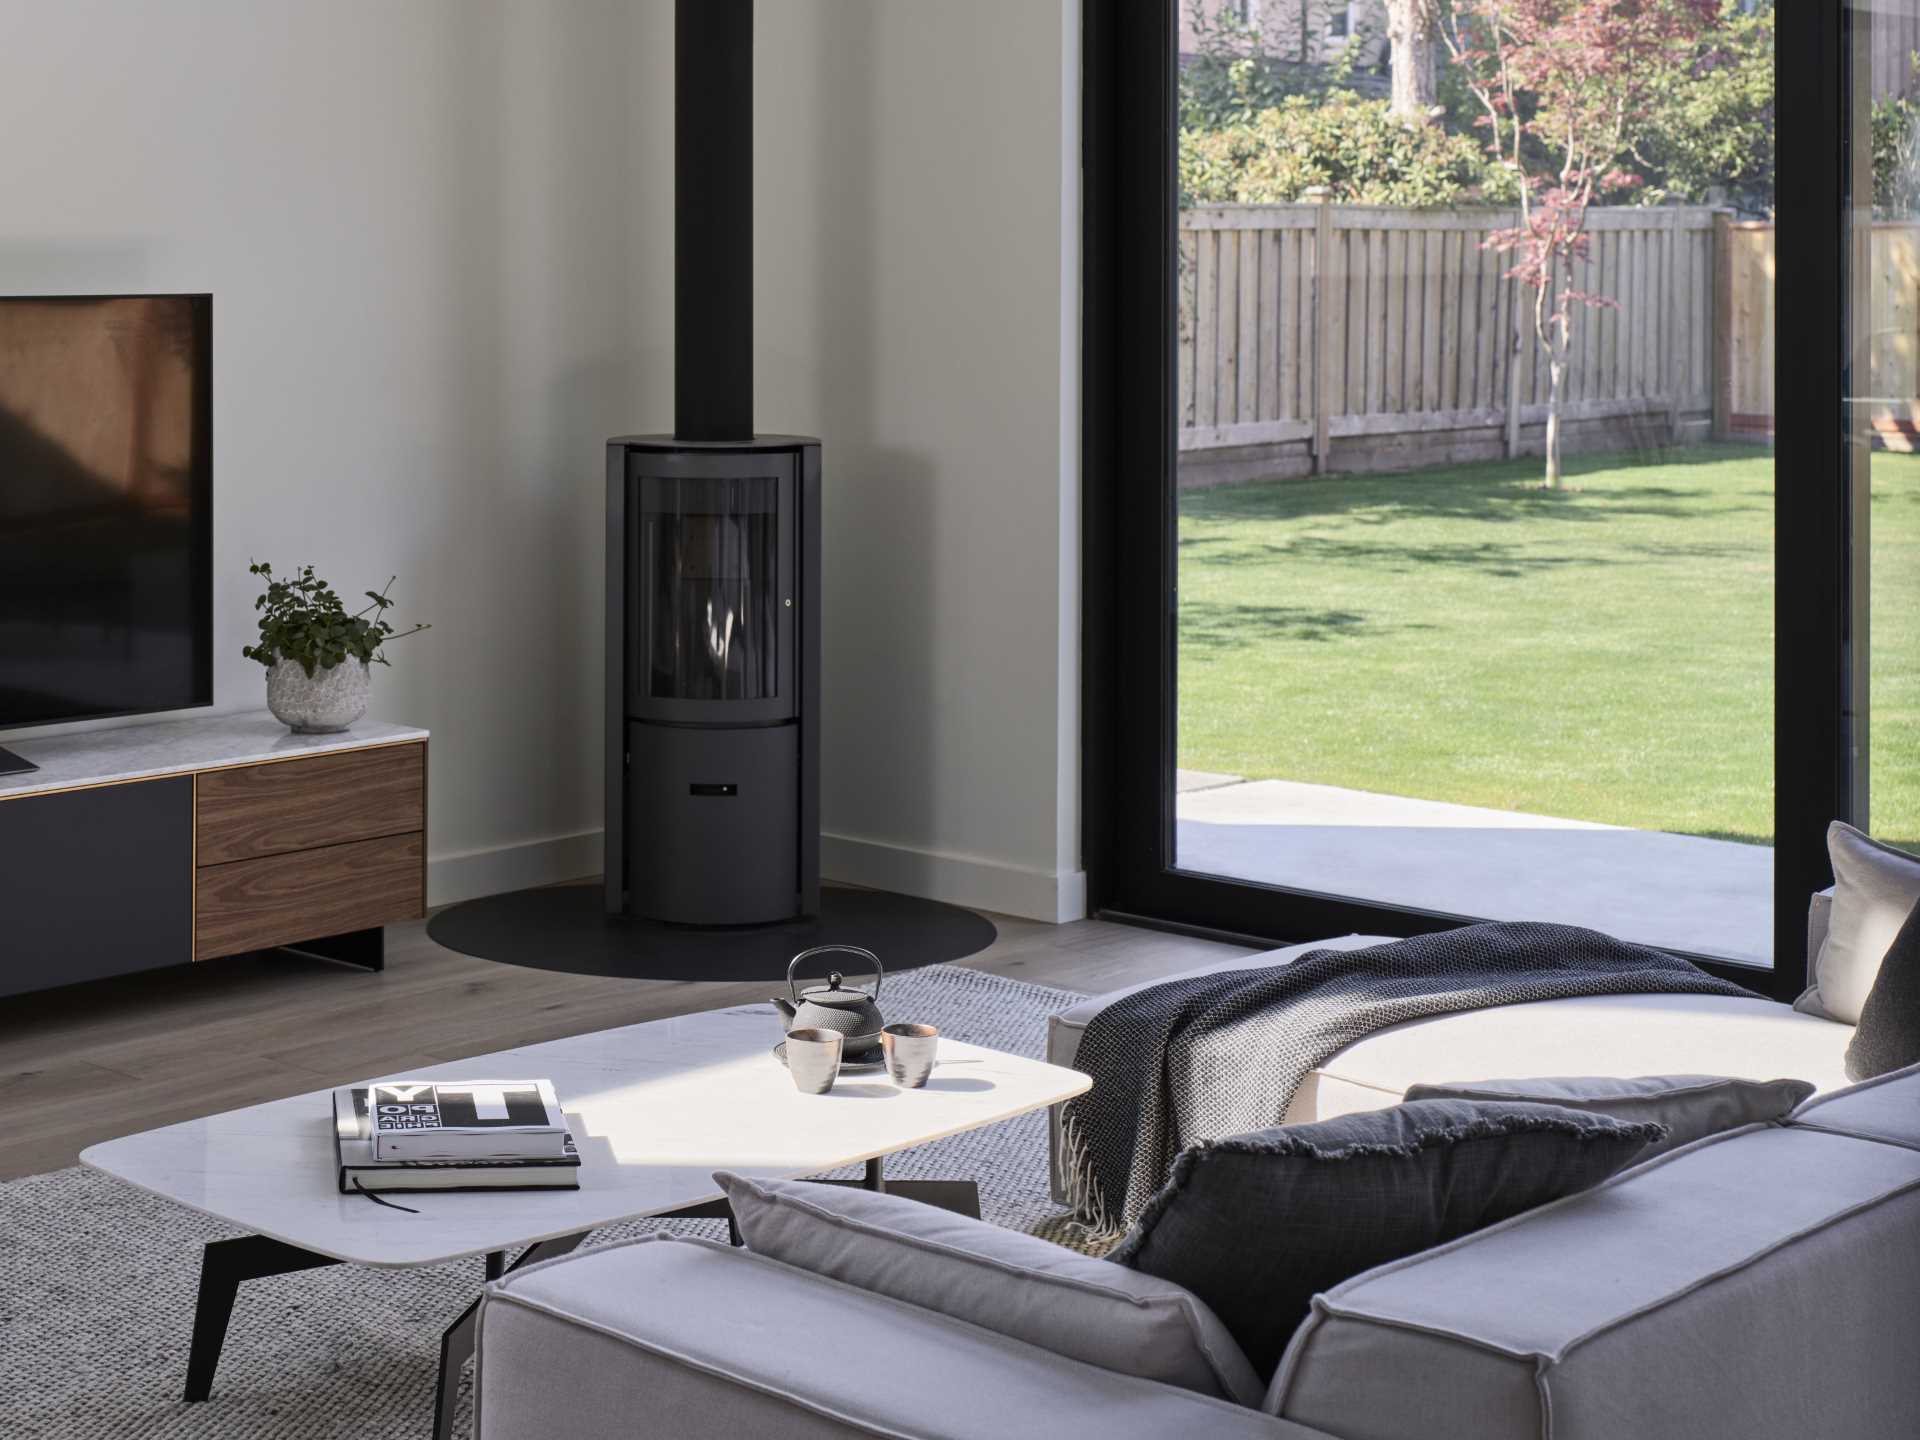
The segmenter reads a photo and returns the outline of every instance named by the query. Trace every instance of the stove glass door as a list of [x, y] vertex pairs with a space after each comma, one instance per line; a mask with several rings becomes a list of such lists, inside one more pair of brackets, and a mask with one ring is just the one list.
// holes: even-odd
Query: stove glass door
[[639, 650], [629, 676], [635, 711], [665, 719], [754, 721], [779, 719], [794, 714], [789, 655], [792, 589], [787, 536], [791, 526], [786, 477], [779, 475], [683, 475], [640, 476], [634, 558], [636, 622], [631, 631]]

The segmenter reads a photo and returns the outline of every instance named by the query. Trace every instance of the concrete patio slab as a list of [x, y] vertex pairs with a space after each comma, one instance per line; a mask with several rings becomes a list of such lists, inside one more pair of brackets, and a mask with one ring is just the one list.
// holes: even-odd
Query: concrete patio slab
[[1184, 790], [1176, 798], [1176, 863], [1180, 869], [1451, 914], [1503, 920], [1534, 919], [1586, 926], [1644, 943], [1762, 965], [1772, 964], [1773, 853], [1768, 847], [1285, 781], [1257, 781]]

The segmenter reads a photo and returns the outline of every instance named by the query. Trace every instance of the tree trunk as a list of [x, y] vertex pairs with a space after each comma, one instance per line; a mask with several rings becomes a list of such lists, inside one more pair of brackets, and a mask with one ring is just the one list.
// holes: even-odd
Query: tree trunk
[[1433, 7], [1436, 0], [1386, 0], [1387, 33], [1390, 44], [1391, 98], [1390, 113], [1408, 125], [1432, 124], [1437, 100], [1437, 37]]
[[1549, 361], [1549, 383], [1548, 410], [1545, 431], [1545, 489], [1559, 489], [1561, 482], [1561, 402], [1563, 383], [1567, 367], [1564, 359], [1554, 358]]

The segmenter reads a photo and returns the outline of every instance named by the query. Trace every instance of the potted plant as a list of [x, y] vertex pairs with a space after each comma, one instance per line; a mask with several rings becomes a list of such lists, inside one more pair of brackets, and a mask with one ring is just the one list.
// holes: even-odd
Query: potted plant
[[389, 664], [380, 650], [384, 642], [431, 628], [424, 623], [402, 632], [383, 617], [393, 603], [389, 595], [396, 576], [382, 592], [366, 591], [370, 605], [350, 615], [333, 589], [307, 564], [290, 579], [275, 578], [269, 563], [251, 563], [248, 572], [267, 580], [266, 591], [255, 600], [260, 642], [243, 648], [243, 654], [267, 667], [267, 705], [274, 716], [298, 734], [342, 732], [364, 715], [368, 704], [371, 663]]

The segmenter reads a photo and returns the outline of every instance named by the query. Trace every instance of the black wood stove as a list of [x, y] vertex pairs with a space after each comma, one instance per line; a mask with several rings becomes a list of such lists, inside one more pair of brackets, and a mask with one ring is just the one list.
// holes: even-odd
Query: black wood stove
[[820, 442], [809, 437], [752, 433], [752, 0], [679, 0], [676, 23], [676, 433], [615, 437], [607, 449], [606, 901], [609, 912], [693, 925], [757, 925], [818, 911]]

